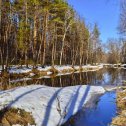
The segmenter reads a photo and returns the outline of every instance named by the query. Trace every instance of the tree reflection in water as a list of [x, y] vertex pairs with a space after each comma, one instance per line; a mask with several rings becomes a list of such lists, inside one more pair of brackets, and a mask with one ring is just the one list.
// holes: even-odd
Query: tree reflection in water
[[68, 86], [83, 85], [100, 85], [113, 84], [117, 84], [122, 82], [123, 79], [124, 81], [126, 74], [126, 70], [122, 69], [118, 69], [110, 68], [107, 69], [105, 68], [98, 71], [83, 72], [79, 73], [75, 73], [67, 75], [57, 76], [55, 75], [49, 78], [35, 77], [27, 79], [25, 78], [20, 78], [21, 80], [18, 80], [19, 79], [18, 77], [17, 80], [10, 79], [11, 78], [1, 78], [0, 83], [0, 88], [1, 90], [5, 90], [16, 87], [20, 86], [24, 86], [34, 84], [38, 84], [50, 86], [55, 87], [64, 87]]

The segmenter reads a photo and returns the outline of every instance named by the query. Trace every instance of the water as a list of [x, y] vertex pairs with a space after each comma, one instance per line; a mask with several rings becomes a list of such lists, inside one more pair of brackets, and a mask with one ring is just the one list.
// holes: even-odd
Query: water
[[68, 86], [83, 85], [118, 85], [122, 83], [125, 79], [126, 74], [125, 70], [119, 69], [100, 69], [102, 70], [92, 72], [90, 71], [91, 72], [74, 73], [74, 74], [58, 76], [56, 75], [46, 78], [39, 76], [32, 77], [20, 78], [9, 78], [9, 80], [4, 80], [4, 82], [0, 84], [0, 90], [5, 90], [19, 86], [24, 86], [34, 84], [38, 84], [50, 86], [55, 87], [64, 87]]
[[81, 111], [77, 114], [76, 120], [74, 121], [75, 123], [70, 126], [109, 126], [109, 124], [112, 120], [112, 118], [116, 116], [116, 93], [114, 92], [108, 92], [106, 93], [100, 98], [98, 103], [92, 108], [85, 109]]

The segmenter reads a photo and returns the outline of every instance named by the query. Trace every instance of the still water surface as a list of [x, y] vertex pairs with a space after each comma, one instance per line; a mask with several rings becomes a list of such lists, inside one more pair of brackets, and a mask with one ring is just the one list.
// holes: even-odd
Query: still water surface
[[3, 85], [1, 82], [0, 85], [0, 89], [3, 90], [9, 89], [12, 88], [19, 86], [22, 86], [34, 84], [38, 84], [50, 86], [55, 87], [64, 87], [68, 86], [83, 85], [119, 85], [123, 83], [121, 82], [125, 82], [126, 70], [120, 69], [105, 69], [105, 68], [98, 71], [94, 71], [78, 73], [74, 73], [72, 74], [59, 76], [55, 75], [50, 77], [42, 77], [38, 76], [23, 78], [19, 78], [13, 79], [15, 78], [9, 78], [8, 80], [4, 80]]
[[113, 117], [115, 117], [117, 113], [116, 112], [117, 108], [116, 107], [116, 96], [115, 92], [108, 92], [106, 93], [100, 98], [98, 103], [94, 107], [86, 109], [83, 110], [78, 113], [74, 124], [70, 125], [71, 126], [109, 126], [109, 125], [111, 122]]

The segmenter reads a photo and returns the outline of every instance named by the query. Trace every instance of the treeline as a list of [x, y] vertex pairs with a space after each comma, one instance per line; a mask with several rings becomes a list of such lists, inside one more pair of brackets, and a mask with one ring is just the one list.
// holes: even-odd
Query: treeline
[[79, 16], [76, 12], [66, 1], [62, 0], [0, 0], [0, 63], [3, 69], [9, 67], [9, 65], [24, 64], [27, 66], [30, 64], [34, 64], [34, 68], [37, 64], [46, 65], [60, 65], [69, 64], [73, 66], [91, 63], [89, 64], [97, 63], [101, 62], [104, 54], [99, 38], [100, 33], [96, 23], [92, 29], [89, 28], [84, 19]]
[[108, 63], [115, 64], [121, 64], [119, 63], [124, 64], [126, 64], [126, 40], [121, 38], [120, 39], [116, 39], [112, 38], [108, 40], [108, 48], [107, 46], [108, 50], [108, 53], [106, 54], [107, 60]]
[[107, 55], [107, 62], [110, 63], [114, 64], [115, 62], [115, 64], [119, 63], [126, 64], [126, 2], [125, 0], [121, 0], [120, 3], [121, 3], [120, 6], [120, 19], [118, 27], [118, 31], [120, 35], [120, 38], [118, 39], [113, 38], [109, 39], [107, 43], [108, 43], [107, 47], [108, 51], [106, 57]]

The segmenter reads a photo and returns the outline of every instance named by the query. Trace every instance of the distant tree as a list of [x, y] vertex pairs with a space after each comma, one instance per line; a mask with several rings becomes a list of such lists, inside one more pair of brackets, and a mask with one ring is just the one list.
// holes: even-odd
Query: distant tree
[[120, 14], [120, 20], [118, 29], [120, 33], [121, 34], [125, 36], [126, 36], [126, 1], [125, 0], [121, 0], [120, 3], [121, 3], [120, 6], [120, 11], [121, 9]]
[[108, 63], [115, 64], [117, 64], [121, 62], [120, 60], [121, 58], [121, 51], [122, 47], [118, 39], [109, 39], [107, 43], [108, 43]]
[[119, 41], [120, 43], [121, 46], [122, 44], [121, 53], [121, 61], [122, 63], [126, 63], [126, 1], [125, 0], [121, 0], [120, 3], [121, 3], [120, 6], [120, 19], [119, 23], [118, 30], [121, 36], [121, 40]]
[[95, 24], [93, 30], [92, 35], [93, 33], [92, 37], [92, 41], [91, 39], [93, 46], [93, 55], [92, 59], [94, 63], [97, 63], [98, 56], [97, 51], [99, 47], [100, 41], [100, 37], [99, 39], [100, 35], [99, 29], [97, 24]]

